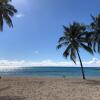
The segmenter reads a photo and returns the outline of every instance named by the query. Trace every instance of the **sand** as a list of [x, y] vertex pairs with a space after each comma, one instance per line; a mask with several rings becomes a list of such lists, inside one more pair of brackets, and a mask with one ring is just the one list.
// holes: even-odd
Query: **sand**
[[20, 78], [16, 77], [3, 77], [0, 81], [0, 100], [100, 100], [100, 79], [90, 79], [83, 81], [85, 80], [80, 79], [66, 78], [67, 79], [59, 78], [32, 78], [24, 77]]

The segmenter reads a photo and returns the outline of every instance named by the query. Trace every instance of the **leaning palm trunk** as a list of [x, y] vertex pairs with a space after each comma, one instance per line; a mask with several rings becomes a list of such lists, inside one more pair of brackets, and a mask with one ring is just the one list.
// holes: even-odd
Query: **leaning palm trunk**
[[81, 68], [83, 79], [85, 79], [85, 76], [83, 66], [80, 56], [78, 50], [77, 51], [78, 57], [80, 62]]
[[[70, 57], [70, 58], [76, 65], [76, 58], [78, 56], [80, 62], [83, 78], [84, 80], [85, 78], [85, 76], [82, 63], [81, 58], [79, 53], [79, 49], [82, 48], [91, 54], [93, 54], [93, 52], [92, 48], [88, 46], [88, 39], [83, 35], [87, 33], [86, 26], [83, 25], [79, 23], [75, 22], [71, 25], [69, 25], [69, 27], [64, 26], [64, 35], [59, 39], [57, 47], [58, 49], [64, 46], [66, 46], [66, 48], [63, 54], [63, 56], [67, 58], [69, 55]], [[77, 56], [76, 55], [77, 53]]]

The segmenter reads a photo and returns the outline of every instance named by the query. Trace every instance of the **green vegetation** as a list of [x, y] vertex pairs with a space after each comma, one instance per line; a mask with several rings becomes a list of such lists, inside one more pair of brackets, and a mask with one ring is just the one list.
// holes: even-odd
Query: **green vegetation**
[[83, 78], [84, 80], [85, 78], [85, 76], [82, 62], [79, 51], [80, 48], [84, 48], [83, 49], [91, 54], [96, 53], [97, 50], [100, 54], [100, 15], [99, 15], [95, 17], [93, 16], [91, 16], [93, 21], [89, 24], [91, 25], [85, 25], [81, 24], [78, 22], [73, 22], [73, 24], [70, 24], [68, 27], [64, 26], [64, 32], [63, 36], [59, 38], [58, 44], [57, 47], [58, 49], [64, 46], [66, 47], [66, 48], [63, 54], [64, 57], [68, 58], [68, 55], [72, 61], [76, 64], [76, 58], [78, 57], [80, 62]]
[[93, 21], [93, 22], [90, 23], [90, 27], [91, 31], [89, 33], [92, 35], [90, 36], [92, 41], [90, 42], [92, 43], [91, 47], [93, 48], [94, 52], [98, 51], [96, 52], [100, 53], [100, 14], [96, 16], [97, 17], [91, 16]]
[[[9, 27], [13, 27], [13, 25], [11, 17], [13, 17], [16, 12], [17, 14], [17, 9], [15, 9], [15, 8], [11, 3], [10, 5], [11, 0], [0, 0], [0, 31], [3, 31], [4, 22], [6, 22], [6, 23]], [[1, 80], [1, 75], [0, 78]]]
[[16, 12], [17, 14], [17, 11], [13, 5], [9, 3], [12, 1], [10, 0], [0, 0], [0, 31], [3, 31], [4, 20], [9, 27], [13, 27], [13, 25], [11, 17], [13, 17]]

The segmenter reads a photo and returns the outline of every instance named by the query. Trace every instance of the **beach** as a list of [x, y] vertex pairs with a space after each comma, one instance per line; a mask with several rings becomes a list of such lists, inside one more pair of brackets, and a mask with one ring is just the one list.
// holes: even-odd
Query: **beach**
[[22, 77], [2, 77], [2, 79], [0, 79], [0, 100], [100, 100], [100, 79], [91, 79], [83, 80], [80, 78], [47, 78], [40, 78]]

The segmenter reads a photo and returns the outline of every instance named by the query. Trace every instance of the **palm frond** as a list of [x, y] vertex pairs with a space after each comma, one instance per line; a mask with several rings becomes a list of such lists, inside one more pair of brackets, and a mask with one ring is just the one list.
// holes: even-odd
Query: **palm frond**
[[94, 42], [93, 43], [93, 49], [95, 53], [96, 51], [96, 44], [98, 43]]
[[15, 8], [10, 2], [13, 0], [0, 0], [0, 15], [1, 13], [0, 18], [0, 31], [3, 31], [3, 23], [6, 22], [6, 23], [9, 27], [13, 27], [13, 25], [11, 17], [13, 17], [16, 12], [17, 14], [17, 9], [15, 9]]
[[8, 9], [12, 11], [13, 13], [17, 13], [17, 8], [16, 10], [14, 6], [10, 4], [6, 4], [6, 9]]
[[9, 27], [13, 27], [13, 24], [11, 19], [9, 15], [5, 14], [3, 15], [5, 16], [3, 16], [5, 20]]
[[63, 55], [66, 59], [68, 57], [70, 53], [71, 45], [68, 45], [68, 46], [64, 52]]
[[57, 45], [57, 49], [59, 49], [63, 46], [69, 45], [67, 44], [70, 42], [62, 42], [64, 43], [60, 43]]
[[63, 36], [59, 38], [58, 43], [66, 41], [66, 37], [64, 36]]
[[97, 20], [95, 18], [92, 14], [90, 15], [93, 21], [95, 22]]
[[71, 59], [76, 65], [76, 53], [75, 49], [71, 48], [70, 60]]
[[70, 33], [70, 29], [67, 27], [63, 25], [64, 30], [66, 33]]
[[83, 44], [84, 43], [80, 43], [81, 46], [87, 51], [91, 54], [93, 54], [93, 50], [89, 47], [88, 46]]
[[3, 31], [3, 20], [1, 12], [0, 14], [0, 20], [1, 18], [0, 23], [0, 31]]
[[98, 53], [100, 53], [100, 39], [98, 42]]

